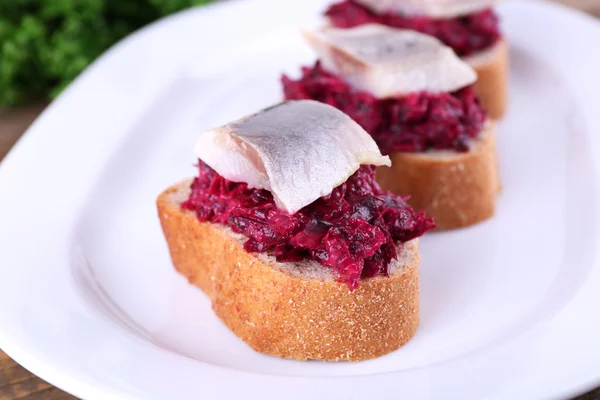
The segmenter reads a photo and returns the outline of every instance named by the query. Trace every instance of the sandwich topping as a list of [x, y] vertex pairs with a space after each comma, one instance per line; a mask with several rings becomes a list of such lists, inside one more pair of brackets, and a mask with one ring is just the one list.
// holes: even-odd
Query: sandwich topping
[[[451, 50], [435, 39], [422, 34], [372, 25], [362, 27], [344, 30], [336, 29], [327, 29], [320, 33], [308, 34], [309, 41], [322, 59], [313, 66], [303, 68], [301, 77], [295, 80], [283, 75], [282, 82], [286, 100], [312, 99], [336, 107], [348, 115], [372, 135], [384, 154], [395, 152], [419, 152], [431, 149], [452, 149], [458, 151], [468, 151], [470, 139], [475, 138], [481, 131], [488, 117], [471, 85], [477, 77], [470, 67], [451, 54]], [[389, 92], [385, 92], [386, 88], [395, 88]]]
[[[375, 180], [375, 164], [386, 164], [390, 162], [375, 149], [369, 156], [374, 162], [369, 161], [353, 170], [337, 160], [338, 155], [345, 158], [347, 165], [354, 165], [358, 153], [366, 148], [371, 152], [371, 138], [358, 125], [353, 140], [363, 144], [362, 150], [350, 149], [343, 139], [328, 147], [322, 147], [321, 136], [327, 136], [319, 126], [325, 124], [345, 139], [355, 123], [348, 119], [339, 125], [323, 120], [317, 109], [323, 110], [333, 119], [344, 120], [344, 114], [333, 108], [316, 102], [290, 102], [275, 107], [236, 123], [228, 125], [220, 130], [237, 132], [236, 139], [252, 136], [261, 137], [266, 144], [259, 151], [246, 152], [243, 139], [239, 144], [237, 153], [220, 154], [224, 158], [232, 157], [231, 164], [217, 163], [209, 166], [206, 159], [199, 160], [199, 173], [192, 183], [190, 197], [181, 207], [195, 213], [199, 220], [222, 224], [247, 237], [244, 247], [248, 252], [269, 252], [280, 262], [313, 260], [328, 268], [332, 268], [352, 291], [359, 285], [360, 279], [389, 274], [392, 260], [397, 259], [396, 244], [417, 238], [435, 226], [432, 220], [415, 211], [400, 197], [382, 191]], [[327, 193], [311, 201], [295, 212], [289, 212], [277, 199], [272, 187], [277, 187], [280, 193], [295, 192], [303, 203], [315, 192], [302, 189], [306, 185], [313, 185], [322, 191], [344, 174], [348, 175]], [[308, 119], [314, 125], [309, 129], [320, 129], [321, 137], [304, 130], [293, 140], [289, 138], [289, 130]], [[271, 189], [257, 185], [259, 173], [251, 169], [257, 165], [271, 165], [262, 170], [271, 181]], [[295, 153], [313, 161], [296, 165], [297, 159], [284, 160]], [[204, 141], [208, 151], [222, 145], [219, 141]], [[227, 179], [224, 174], [235, 170], [239, 179]], [[278, 113], [281, 106], [289, 113], [284, 117]], [[313, 158], [312, 151], [321, 152], [320, 158]], [[250, 185], [244, 177], [256, 180]], [[258, 153], [261, 163], [255, 160]], [[281, 136], [289, 140], [277, 140]], [[286, 180], [275, 183], [280, 178]]]
[[328, 194], [357, 170], [361, 164], [390, 165], [389, 157], [382, 156], [376, 144], [355, 121], [334, 108], [315, 101], [303, 101], [282, 103], [225, 126], [203, 132], [198, 139], [195, 148], [196, 155], [226, 179], [236, 182], [246, 182], [250, 188], [270, 190], [278, 207], [290, 213], [297, 211], [320, 197]]
[[491, 48], [501, 39], [499, 20], [493, 10], [489, 8], [494, 2], [490, 0], [447, 0], [443, 1], [423, 0], [344, 0], [331, 6], [325, 14], [334, 27], [343, 28], [351, 28], [366, 24], [376, 23], [396, 28], [413, 30], [434, 36], [450, 47], [461, 57]]
[[182, 207], [195, 212], [198, 220], [223, 224], [248, 238], [244, 245], [247, 252], [270, 252], [281, 262], [311, 259], [336, 271], [340, 279], [352, 290], [358, 286], [361, 279], [382, 275], [387, 277], [392, 260], [397, 259], [396, 242], [404, 242], [419, 237], [435, 226], [432, 219], [414, 211], [401, 197], [383, 192], [375, 181], [375, 171], [373, 166], [361, 166], [348, 180], [337, 187], [329, 194], [320, 198], [292, 215], [278, 208], [271, 193], [264, 189], [252, 189], [245, 183], [226, 180], [206, 164], [200, 161], [198, 176], [193, 180], [191, 195]]
[[358, 3], [363, 5], [374, 12], [379, 13], [392, 12], [410, 16], [428, 16], [432, 18], [451, 18], [463, 16], [492, 7], [499, 0], [354, 0]]
[[401, 30], [375, 24], [369, 24], [350, 29], [339, 29], [333, 28], [312, 32], [305, 32], [305, 37], [314, 49], [326, 69], [335, 74], [340, 75], [357, 90], [364, 90], [379, 98], [395, 97], [425, 90], [433, 92], [444, 92], [453, 91], [472, 84], [477, 80], [477, 75], [473, 69], [458, 58], [452, 50], [433, 37], [410, 30]]

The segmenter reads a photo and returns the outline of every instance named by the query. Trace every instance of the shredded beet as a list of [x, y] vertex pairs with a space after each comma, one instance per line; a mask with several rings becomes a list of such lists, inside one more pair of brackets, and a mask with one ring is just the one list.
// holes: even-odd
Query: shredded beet
[[424, 92], [415, 93], [401, 98], [385, 99], [378, 99], [369, 93], [355, 90], [346, 82], [339, 77], [323, 69], [318, 61], [315, 66], [302, 68], [302, 77], [295, 81], [283, 75], [282, 82], [286, 100], [312, 99], [334, 106], [347, 114], [371, 134], [384, 154], [395, 152], [418, 152], [430, 149], [453, 149], [459, 151], [468, 151], [468, 139], [476, 137], [480, 132], [487, 117], [486, 113], [482, 107], [479, 98], [470, 86], [453, 93], [441, 93], [435, 94]]
[[387, 277], [392, 260], [397, 258], [395, 243], [408, 241], [418, 237], [435, 227], [433, 220], [422, 213], [415, 212], [401, 197], [388, 193], [384, 193], [375, 181], [375, 167], [363, 166], [344, 183], [333, 190], [331, 194], [317, 200], [294, 214], [290, 214], [277, 208], [269, 191], [249, 188], [246, 183], [231, 182], [222, 177], [200, 160], [199, 173], [191, 185], [191, 196], [181, 207], [195, 212], [199, 220], [227, 225], [235, 232], [243, 234], [248, 238], [243, 247], [250, 252], [272, 252], [280, 262], [311, 259], [338, 272], [341, 280], [352, 290], [358, 287], [360, 279], [383, 275]]
[[488, 9], [461, 17], [449, 19], [434, 19], [426, 17], [409, 17], [394, 13], [376, 14], [362, 5], [351, 0], [347, 0], [332, 5], [325, 14], [336, 28], [349, 28], [370, 23], [376, 23], [398, 28], [415, 30], [436, 37], [455, 51], [460, 56], [467, 56], [479, 51], [489, 48], [495, 44], [501, 37], [499, 26], [499, 19], [492, 9]]

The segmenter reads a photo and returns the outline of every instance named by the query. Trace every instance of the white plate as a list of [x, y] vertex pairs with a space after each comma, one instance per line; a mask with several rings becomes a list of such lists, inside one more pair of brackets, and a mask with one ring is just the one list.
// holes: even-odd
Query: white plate
[[497, 216], [484, 224], [461, 231], [427, 235], [422, 242], [422, 323], [414, 339], [401, 350], [379, 359], [358, 363], [293, 362], [256, 354], [228, 331], [211, 312], [208, 299], [173, 271], [157, 218], [153, 200], [163, 188], [195, 173], [192, 145], [198, 130], [225, 122], [279, 100], [281, 71], [294, 74], [314, 57], [297, 33], [297, 27], [315, 25], [324, 1], [249, 0], [189, 11], [161, 21], [121, 42], [85, 72], [36, 122], [0, 167], [0, 346], [18, 362], [50, 382], [84, 399], [131, 398], [174, 399], [209, 398], [356, 398], [531, 399], [574, 395], [600, 384], [600, 289], [598, 188], [600, 114], [598, 110], [600, 55], [596, 50], [600, 27], [590, 18], [556, 5], [520, 0], [505, 3], [500, 9], [511, 47], [511, 109], [498, 134], [504, 189], [499, 199]]

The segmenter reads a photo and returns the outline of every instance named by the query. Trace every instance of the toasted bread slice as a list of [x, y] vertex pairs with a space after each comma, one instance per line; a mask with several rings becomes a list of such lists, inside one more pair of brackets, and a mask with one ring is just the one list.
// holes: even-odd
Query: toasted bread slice
[[390, 277], [377, 277], [363, 280], [358, 288], [351, 293], [345, 284], [338, 282], [332, 270], [312, 261], [280, 263], [266, 253], [247, 253], [242, 246], [246, 238], [221, 225], [199, 221], [193, 212], [183, 210], [180, 205], [189, 195], [190, 181], [185, 181], [164, 191], [157, 200], [158, 212], [174, 266], [191, 283], [199, 287], [210, 297], [214, 311], [227, 327], [256, 351], [280, 357], [301, 360], [311, 359], [333, 361], [344, 360], [357, 361], [378, 357], [398, 349], [414, 335], [419, 321], [419, 267], [418, 238], [397, 247], [399, 256], [392, 266]]
[[463, 154], [452, 150], [437, 150], [420, 153], [408, 153], [402, 152], [390, 154], [392, 168], [377, 167], [377, 179], [382, 188], [399, 195], [410, 196], [408, 202], [417, 211], [425, 210], [426, 214], [434, 219], [438, 230], [454, 229], [471, 225], [493, 216], [495, 209], [495, 199], [500, 189], [494, 127], [494, 123], [489, 122], [483, 132], [471, 142], [471, 149]]
[[490, 118], [497, 120], [503, 116], [507, 108], [508, 96], [508, 71], [509, 55], [507, 42], [503, 39], [491, 48], [470, 56], [463, 58], [478, 74], [478, 79], [475, 85], [475, 89], [481, 98], [483, 107], [488, 111]]

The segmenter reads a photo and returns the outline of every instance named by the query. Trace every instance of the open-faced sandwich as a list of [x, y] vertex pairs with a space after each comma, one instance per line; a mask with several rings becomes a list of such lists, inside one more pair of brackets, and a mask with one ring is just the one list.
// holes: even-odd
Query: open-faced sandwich
[[201, 134], [195, 147], [199, 162], [199, 175], [192, 180], [179, 183], [165, 190], [157, 200], [159, 216], [175, 268], [210, 297], [214, 311], [224, 324], [256, 351], [284, 358], [357, 361], [377, 357], [396, 350], [413, 336], [419, 322], [418, 237], [435, 226], [433, 221], [412, 209], [402, 198], [382, 191], [375, 181], [374, 166], [390, 165], [390, 159], [382, 155], [371, 137], [355, 122], [337, 109], [314, 101], [295, 101], [280, 104], [238, 121]]
[[384, 154], [389, 154], [392, 161], [392, 168], [378, 168], [377, 178], [382, 188], [400, 195], [410, 195], [409, 203], [417, 210], [422, 210], [435, 219], [438, 229], [449, 229], [467, 226], [491, 217], [494, 213], [495, 199], [499, 189], [499, 183], [493, 121], [489, 121], [472, 86], [476, 79], [476, 73], [449, 48], [433, 37], [409, 30], [400, 30], [380, 25], [371, 24], [349, 29], [329, 28], [314, 32], [305, 32], [305, 36], [321, 58], [314, 66], [303, 68], [302, 76], [296, 81], [283, 75], [282, 81], [286, 100], [312, 99], [331, 105], [345, 112], [371, 134]]
[[330, 26], [340, 28], [352, 28], [360, 25], [377, 23], [401, 29], [411, 29], [436, 37], [451, 48], [478, 73], [478, 80], [474, 87], [482, 99], [482, 103], [493, 119], [498, 119], [504, 114], [507, 102], [508, 78], [508, 47], [501, 33], [497, 16], [491, 8], [499, 0], [344, 0], [331, 6], [325, 13]]

